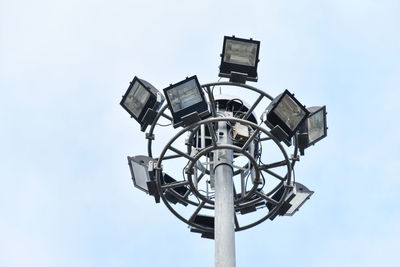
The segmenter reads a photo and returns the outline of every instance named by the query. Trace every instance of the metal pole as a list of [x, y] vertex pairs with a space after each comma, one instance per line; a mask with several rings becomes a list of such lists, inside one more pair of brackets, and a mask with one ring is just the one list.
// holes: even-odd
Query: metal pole
[[[215, 219], [215, 267], [235, 267], [235, 236], [234, 213], [233, 180], [233, 170], [232, 166], [233, 160], [233, 151], [229, 149], [221, 149], [216, 151], [215, 160]], [[232, 144], [232, 140], [228, 131], [226, 122], [218, 122], [218, 144]]]
[[[255, 176], [256, 178], [254, 166], [251, 166], [250, 159], [249, 162], [250, 173], [252, 180], [253, 184], [255, 181]], [[255, 145], [253, 141], [249, 144], [249, 152], [253, 158], [254, 156], [255, 158], [254, 152], [255, 154]], [[254, 131], [250, 131], [250, 137], [253, 132]]]

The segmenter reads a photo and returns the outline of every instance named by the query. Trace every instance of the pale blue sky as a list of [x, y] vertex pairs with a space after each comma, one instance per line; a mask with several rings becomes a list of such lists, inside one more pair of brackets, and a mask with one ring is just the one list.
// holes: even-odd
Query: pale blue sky
[[275, 96], [288, 88], [307, 106], [327, 104], [329, 130], [327, 138], [308, 150], [296, 167], [296, 178], [316, 192], [295, 216], [278, 218], [236, 235], [237, 266], [303, 266], [307, 267], [354, 266], [398, 266], [398, 251], [400, 247], [399, 168], [400, 136], [398, 99], [400, 95], [400, 5], [398, 1], [314, 1], [127, 1], [123, 0], [107, 1], [1, 0], [0, 5], [0, 152], [0, 266], [101, 266], [213, 266], [214, 249], [213, 242], [192, 233], [161, 204], [156, 205], [153, 200], [132, 186], [126, 156], [146, 153], [144, 137], [138, 126], [118, 104], [132, 77], [137, 75], [160, 89], [197, 73], [201, 83], [216, 81], [223, 36], [232, 35], [261, 41], [258, 87]]

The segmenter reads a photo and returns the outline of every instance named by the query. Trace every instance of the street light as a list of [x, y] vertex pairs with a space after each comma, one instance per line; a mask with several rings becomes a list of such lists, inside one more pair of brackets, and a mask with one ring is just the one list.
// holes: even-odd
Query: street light
[[299, 129], [298, 139], [300, 151], [303, 156], [304, 154], [304, 149], [316, 143], [327, 136], [327, 128], [328, 130], [326, 119], [327, 112], [326, 111], [326, 106], [316, 106], [307, 108], [310, 114]]
[[260, 42], [250, 39], [246, 39], [224, 36], [223, 50], [221, 56], [221, 61], [219, 77], [231, 78], [231, 81], [244, 83], [246, 80], [251, 81], [257, 81], [258, 77], [257, 73], [257, 69], [259, 58], [259, 52]]
[[205, 117], [209, 115], [208, 105], [203, 91], [198, 81], [197, 76], [193, 76], [180, 82], [173, 84], [163, 90], [166, 97], [168, 106], [172, 114], [173, 120], [173, 127], [176, 128], [180, 126], [193, 123], [200, 119]]
[[120, 103], [123, 108], [139, 123], [141, 127], [141, 131], [145, 131], [148, 125], [152, 123], [157, 114], [157, 113], [165, 99], [163, 95], [152, 85], [146, 81], [135, 76], [122, 99]]
[[281, 141], [284, 141], [287, 145], [291, 145], [290, 139], [296, 132], [301, 125], [306, 119], [310, 112], [294, 97], [294, 94], [292, 94], [287, 90], [286, 90], [274, 99], [267, 108], [263, 114], [262, 119], [266, 125], [272, 129], [272, 133]]

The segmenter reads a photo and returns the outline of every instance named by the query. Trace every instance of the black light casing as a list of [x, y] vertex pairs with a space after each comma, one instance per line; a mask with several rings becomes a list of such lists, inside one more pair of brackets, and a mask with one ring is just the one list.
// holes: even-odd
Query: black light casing
[[[311, 107], [307, 108], [310, 113], [307, 119], [303, 123], [299, 129], [298, 140], [299, 148], [304, 149], [316, 143], [327, 136], [327, 117], [326, 106], [313, 106], [315, 107]], [[314, 139], [311, 139], [310, 132], [312, 130], [311, 128], [316, 125], [311, 125], [312, 118], [320, 113], [321, 111], [322, 113], [322, 121], [320, 121], [322, 130], [322, 134], [318, 137]]]
[[[179, 187], [175, 187], [171, 189], [166, 189], [164, 192], [166, 199], [171, 203], [175, 204], [179, 202], [180, 203], [185, 206], [189, 205], [187, 203], [182, 201], [174, 195], [177, 194], [178, 194], [183, 198], [186, 194], [188, 190], [189, 189], [185, 186], [181, 186]], [[161, 179], [161, 183], [162, 185], [176, 182], [176, 180], [169, 175], [165, 173], [162, 173]]]
[[[259, 59], [259, 55], [260, 41], [256, 41], [251, 39], [244, 39], [240, 38], [225, 36], [224, 38], [222, 54], [221, 55], [221, 60], [219, 77], [232, 78], [232, 72], [234, 76], [238, 74], [245, 74], [245, 80], [257, 82], [258, 78], [257, 70]], [[226, 55], [228, 51], [228, 45], [233, 43], [247, 45], [254, 45], [255, 50], [254, 53], [254, 60], [252, 60], [251, 64], [244, 64], [229, 62], [229, 60], [226, 60]]]
[[194, 218], [191, 218], [191, 222], [192, 222], [206, 228], [208, 228], [211, 230], [209, 231], [205, 231], [201, 229], [195, 227], [191, 227], [191, 232], [200, 233], [202, 238], [214, 239], [215, 238], [214, 231], [215, 221], [214, 217], [210, 216], [197, 214]]
[[[147, 127], [152, 121], [151, 117], [155, 117], [155, 116], [162, 105], [165, 99], [165, 97], [152, 85], [148, 82], [135, 76], [122, 99], [120, 104], [131, 116], [133, 118], [139, 123], [141, 127], [141, 131], [145, 131]], [[135, 114], [130, 108], [127, 104], [128, 97], [136, 92], [131, 91], [135, 88], [135, 85], [141, 86], [141, 89], [144, 89], [149, 95], [149, 96], [143, 107], [139, 113]]]
[[[281, 216], [282, 216], [289, 210], [291, 206], [290, 201], [294, 196], [293, 194], [290, 194], [290, 192], [287, 192], [285, 197], [285, 201], [283, 202], [281, 207], [269, 218], [271, 221], [275, 219], [278, 215]], [[273, 194], [271, 198], [276, 201], [279, 202], [283, 196], [285, 192], [285, 187], [283, 183], [282, 183], [277, 191]], [[266, 205], [269, 211], [270, 210], [271, 211], [275, 206], [276, 205], [269, 203], [271, 202], [267, 202]]]
[[[278, 126], [287, 134], [288, 138], [292, 137], [307, 118], [310, 112], [295, 98], [293, 94], [286, 90], [273, 100], [267, 108], [263, 115], [262, 119], [267, 126], [271, 128]], [[292, 128], [288, 126], [286, 122], [276, 114], [275, 110], [278, 108], [280, 103], [285, 96], [289, 97], [298, 107], [304, 114], [303, 118], [298, 122], [296, 126]]]
[[[173, 84], [168, 87], [163, 89], [165, 97], [173, 118], [173, 127], [176, 128], [184, 124], [183, 117], [193, 113], [198, 113], [199, 117], [202, 118], [209, 116], [210, 114], [207, 101], [204, 93], [201, 87], [196, 75], [188, 78], [175, 84]], [[181, 86], [187, 83], [191, 83], [195, 86], [191, 89], [196, 90], [195, 93], [199, 97], [199, 101], [190, 105], [179, 110], [174, 110], [173, 106], [174, 98], [173, 100], [169, 93], [172, 90], [178, 90], [179, 92]], [[186, 87], [182, 87], [183, 89]]]

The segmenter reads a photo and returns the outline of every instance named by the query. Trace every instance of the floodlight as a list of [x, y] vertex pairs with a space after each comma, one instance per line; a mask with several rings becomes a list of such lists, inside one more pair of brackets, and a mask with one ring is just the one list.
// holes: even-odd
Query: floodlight
[[326, 117], [327, 113], [326, 110], [326, 106], [317, 106], [315, 107], [309, 107], [308, 110], [310, 114], [299, 129], [298, 140], [298, 144], [302, 154], [304, 154], [304, 149], [314, 144], [327, 136], [327, 124]]
[[133, 182], [135, 187], [149, 194], [154, 196], [157, 203], [160, 201], [160, 197], [157, 191], [154, 175], [153, 165], [155, 161], [151, 157], [145, 156], [141, 156], [129, 157], [128, 155], [128, 162], [130, 169], [132, 177]]
[[[314, 192], [310, 190], [303, 185], [299, 183], [295, 182], [292, 189], [288, 192], [282, 205], [277, 212], [269, 219], [273, 220], [277, 215], [284, 216], [282, 215], [288, 216], [292, 216], [311, 196]], [[285, 188], [283, 185], [273, 194], [272, 199], [279, 202], [283, 195]], [[267, 201], [266, 207], [270, 210], [274, 208], [275, 206]]]
[[[191, 221], [192, 222], [206, 228], [210, 228], [214, 230], [215, 222], [215, 221], [214, 217], [205, 215], [201, 215], [199, 214], [192, 218]], [[210, 232], [209, 231], [205, 231], [201, 229], [194, 227], [192, 227], [190, 228], [191, 232], [200, 233], [202, 234], [201, 237], [210, 239], [214, 239], [214, 231]]]
[[261, 209], [265, 204], [265, 201], [259, 201], [261, 202], [256, 202], [256, 203], [244, 206], [242, 206], [234, 210], [240, 212], [241, 216], [242, 215], [257, 211], [257, 210], [260, 206]]
[[231, 81], [244, 83], [246, 80], [251, 81], [257, 81], [257, 67], [259, 59], [259, 53], [260, 41], [256, 41], [251, 39], [246, 39], [224, 36], [223, 50], [221, 56], [221, 61], [219, 77], [231, 78]]
[[294, 197], [292, 198], [291, 199], [289, 203], [291, 206], [284, 215], [291, 216], [296, 212], [297, 212], [302, 205], [309, 199], [314, 192], [309, 190], [308, 188], [301, 184], [296, 182], [294, 185], [293, 191]]
[[[287, 193], [285, 200], [282, 204], [280, 208], [270, 217], [270, 221], [271, 220], [275, 219], [278, 215], [282, 216], [283, 215], [289, 210], [291, 206], [290, 206], [289, 202], [294, 196], [293, 194], [289, 193]], [[279, 202], [283, 196], [283, 195], [285, 191], [285, 187], [282, 182], [282, 184], [281, 185], [275, 193], [273, 194], [271, 198], [276, 201]], [[268, 209], [268, 210], [272, 210], [275, 206], [275, 205], [269, 202], [267, 202], [266, 205]]]
[[146, 81], [139, 78], [135, 76], [122, 99], [120, 103], [123, 108], [139, 123], [141, 127], [141, 131], [145, 131], [148, 125], [152, 123], [157, 114], [157, 113], [165, 99], [164, 97], [156, 88]]
[[[246, 214], [257, 211], [258, 208], [263, 208], [266, 204], [266, 202], [262, 199], [255, 195], [253, 195], [247, 200], [252, 203], [250, 204], [241, 205], [236, 207], [235, 206], [235, 211], [238, 212], [243, 215]], [[235, 199], [238, 199], [242, 197], [243, 195], [240, 193], [239, 193], [235, 195]], [[257, 189], [257, 191], [262, 193], [262, 191], [261, 189]], [[253, 201], [257, 199], [260, 201], [253, 202]], [[248, 192], [247, 190], [246, 195]]]
[[193, 222], [207, 228], [214, 228], [214, 217], [205, 215], [196, 215], [193, 220]]
[[[175, 194], [179, 194], [183, 199], [188, 191], [188, 188], [185, 186], [178, 186], [180, 187], [175, 187], [171, 189], [166, 189], [166, 191], [164, 192], [166, 199], [170, 202], [174, 204], [178, 203], [178, 202], [185, 206], [189, 205], [185, 202], [176, 197]], [[169, 175], [165, 173], [162, 173], [162, 178], [161, 183], [164, 184], [173, 183], [177, 181]]]
[[[306, 119], [310, 112], [287, 90], [286, 90], [273, 100], [267, 108], [263, 114], [262, 119], [267, 126], [274, 130], [270, 131], [281, 141], [288, 141], [296, 132], [300, 126]], [[284, 137], [279, 137], [275, 133], [280, 133], [288, 135]]]
[[174, 128], [184, 125], [196, 122], [196, 119], [203, 118], [209, 115], [208, 105], [203, 91], [200, 85], [196, 76], [193, 76], [182, 81], [172, 85], [164, 89], [164, 93], [166, 97], [168, 106], [172, 114], [173, 120], [173, 124]]

